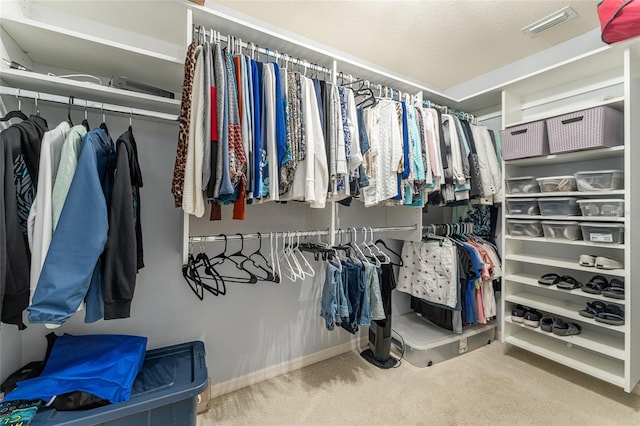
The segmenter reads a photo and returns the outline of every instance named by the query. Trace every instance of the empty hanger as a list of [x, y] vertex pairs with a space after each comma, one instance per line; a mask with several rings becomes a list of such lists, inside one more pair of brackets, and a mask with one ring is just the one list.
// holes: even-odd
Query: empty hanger
[[21, 110], [21, 100], [19, 96], [20, 89], [16, 89], [16, 97], [18, 101], [18, 109], [16, 110], [9, 111], [5, 116], [0, 118], [0, 122], [8, 121], [14, 118], [18, 118], [22, 120], [27, 120], [28, 118]]
[[210, 259], [212, 266], [221, 265], [227, 260], [234, 264], [237, 270], [242, 271], [249, 275], [248, 277], [229, 276], [220, 274], [219, 276], [223, 278], [226, 282], [243, 283], [248, 283], [252, 284], [257, 283], [258, 279], [254, 274], [249, 271], [245, 269], [240, 267], [240, 265], [233, 257], [239, 255], [239, 252], [233, 253], [231, 256], [226, 254], [228, 244], [228, 240], [226, 234], [221, 234], [224, 240], [224, 248], [222, 252], [215, 256]]
[[[265, 281], [273, 281], [274, 277], [271, 267], [268, 261], [261, 251], [262, 249], [262, 234], [258, 232], [258, 236], [259, 244], [257, 250], [250, 254], [242, 261], [241, 261], [240, 265], [244, 270], [244, 263], [250, 262], [253, 267], [262, 271], [266, 273], [266, 276], [264, 277], [255, 274], [260, 280]], [[257, 262], [262, 260], [266, 267], [262, 266]], [[258, 258], [258, 261], [255, 259]]]
[[388, 247], [384, 241], [385, 240], [379, 239], [375, 241], [376, 245], [380, 244], [389, 252], [395, 255], [399, 259], [399, 263], [397, 264], [392, 262], [388, 262], [391, 264], [395, 266], [401, 266], [405, 265], [403, 263], [402, 256]]
[[84, 118], [81, 124], [84, 126], [88, 133], [90, 130], [90, 126], [88, 120], [88, 114], [87, 109], [88, 101], [85, 100], [84, 114]]

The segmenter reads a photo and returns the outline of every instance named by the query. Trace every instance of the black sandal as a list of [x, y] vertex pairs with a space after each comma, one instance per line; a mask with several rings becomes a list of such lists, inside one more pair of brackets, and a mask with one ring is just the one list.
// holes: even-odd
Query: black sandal
[[547, 286], [556, 284], [560, 281], [561, 277], [557, 274], [553, 273], [549, 273], [544, 275], [538, 279], [538, 283], [542, 285], [547, 285]]
[[560, 280], [557, 284], [557, 287], [564, 290], [572, 290], [581, 287], [581, 284], [574, 278], [570, 276], [562, 276]]
[[591, 280], [584, 285], [581, 289], [583, 292], [591, 294], [601, 294], [603, 290], [610, 286], [606, 278], [600, 275], [596, 275], [591, 278]]
[[619, 279], [615, 278], [611, 280], [611, 281], [608, 287], [604, 288], [602, 291], [602, 295], [605, 297], [623, 300], [625, 299], [625, 293], [624, 282]]

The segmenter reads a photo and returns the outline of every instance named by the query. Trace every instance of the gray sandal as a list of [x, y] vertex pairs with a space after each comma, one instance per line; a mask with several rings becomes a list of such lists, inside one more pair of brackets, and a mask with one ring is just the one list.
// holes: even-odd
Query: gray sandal
[[567, 323], [560, 319], [555, 319], [552, 329], [553, 333], [560, 336], [565, 336], [576, 335], [581, 333], [581, 326], [575, 323]]

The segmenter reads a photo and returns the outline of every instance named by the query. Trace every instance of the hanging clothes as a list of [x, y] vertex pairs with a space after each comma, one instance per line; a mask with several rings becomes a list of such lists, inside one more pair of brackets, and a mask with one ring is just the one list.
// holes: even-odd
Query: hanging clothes
[[108, 229], [108, 207], [112, 184], [114, 152], [113, 143], [102, 129], [93, 129], [84, 138], [77, 167], [55, 232], [33, 297], [33, 302], [28, 309], [30, 322], [61, 324], [74, 314], [86, 295], [87, 307], [85, 321], [92, 322], [103, 317], [102, 289], [102, 278], [100, 258], [106, 244]]
[[134, 294], [137, 272], [144, 267], [144, 260], [141, 221], [140, 222], [141, 210], [140, 189], [143, 185], [142, 174], [139, 165], [137, 147], [131, 126], [116, 140], [116, 148], [117, 156], [115, 164], [115, 174], [109, 212], [109, 229], [104, 254], [104, 280], [102, 289], [104, 296], [104, 320], [130, 317], [131, 304]]
[[87, 133], [86, 128], [82, 125], [76, 125], [71, 128], [64, 142], [61, 153], [60, 161], [56, 175], [56, 179], [53, 185], [52, 194], [52, 223], [53, 231], [55, 232], [72, 180], [76, 170], [78, 160], [82, 146], [82, 142]]
[[185, 59], [184, 74], [184, 79], [182, 88], [181, 107], [179, 121], [180, 119], [176, 157], [171, 191], [174, 197], [176, 207], [182, 207], [184, 180], [184, 172], [186, 164], [191, 113], [191, 95], [196, 62], [196, 42], [191, 42], [188, 47]]
[[396, 197], [398, 193], [398, 180], [397, 173], [403, 154], [403, 142], [402, 135], [398, 120], [395, 102], [388, 100], [382, 100], [369, 111], [367, 132], [369, 136], [370, 149], [372, 158], [371, 173], [369, 180], [370, 185], [363, 189], [364, 200], [365, 206], [372, 206], [389, 199]]
[[184, 183], [182, 205], [184, 212], [199, 217], [203, 217], [205, 209], [204, 196], [202, 189], [202, 178], [204, 155], [204, 149], [208, 136], [206, 132], [206, 112], [205, 107], [207, 99], [205, 90], [210, 91], [209, 87], [206, 87], [205, 68], [205, 53], [203, 46], [197, 46], [195, 54], [195, 68], [193, 80], [192, 102], [188, 136], [187, 152], [184, 173]]
[[48, 129], [47, 122], [39, 117], [32, 116], [28, 120], [14, 124], [0, 133], [0, 159], [3, 171], [0, 189], [0, 243], [0, 294], [2, 306], [0, 314], [2, 322], [17, 325], [20, 330], [26, 328], [22, 320], [22, 312], [29, 304], [30, 287], [29, 278], [30, 273], [27, 225], [29, 211], [35, 190], [36, 178], [31, 176], [25, 162], [23, 147], [31, 146], [30, 153], [40, 149], [32, 147], [40, 145], [43, 136]]
[[397, 289], [401, 291], [426, 300], [455, 309], [458, 303], [457, 280], [457, 256], [454, 245], [448, 238], [436, 241], [425, 241], [416, 243], [407, 241], [403, 244], [402, 259], [404, 264], [399, 273]]
[[31, 251], [30, 284], [30, 301], [32, 296], [48, 251], [53, 233], [52, 212], [52, 196], [53, 186], [60, 161], [63, 145], [70, 130], [68, 122], [62, 122], [54, 129], [43, 134], [39, 168], [39, 176], [36, 197], [30, 209], [28, 221], [28, 234]]

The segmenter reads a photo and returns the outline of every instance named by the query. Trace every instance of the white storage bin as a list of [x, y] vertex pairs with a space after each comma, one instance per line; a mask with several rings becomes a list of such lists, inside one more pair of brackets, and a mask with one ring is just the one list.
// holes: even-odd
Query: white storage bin
[[568, 192], [577, 190], [576, 180], [574, 176], [557, 176], [553, 177], [549, 177], [537, 178], [537, 182], [539, 186], [540, 192]]
[[580, 207], [583, 216], [624, 217], [624, 199], [585, 199], [576, 201]]
[[598, 223], [588, 223], [586, 222], [581, 224], [584, 241], [595, 243], [601, 243], [620, 244], [624, 242], [624, 224]]
[[507, 188], [507, 193], [511, 194], [526, 193], [537, 193], [540, 187], [537, 185], [536, 178], [531, 176], [524, 177], [512, 178], [506, 180]]
[[534, 198], [518, 198], [514, 199], [507, 199], [507, 206], [508, 214], [517, 215], [539, 215], [540, 211], [538, 205], [538, 200]]
[[578, 190], [583, 192], [594, 191], [603, 191], [620, 189], [624, 189], [624, 173], [619, 170], [605, 170], [601, 171], [593, 171], [579, 172], [575, 174]]
[[543, 231], [541, 222], [537, 220], [515, 220], [509, 219], [506, 221], [509, 235], [513, 236], [532, 237], [539, 237], [543, 236]]
[[560, 215], [565, 216], [571, 216], [580, 215], [580, 211], [575, 198], [567, 197], [552, 197], [554, 198], [543, 199], [539, 199], [538, 202], [541, 215], [548, 216], [556, 216]]
[[579, 223], [574, 221], [542, 221], [542, 227], [545, 238], [550, 239], [578, 240], [582, 238], [582, 232]]

